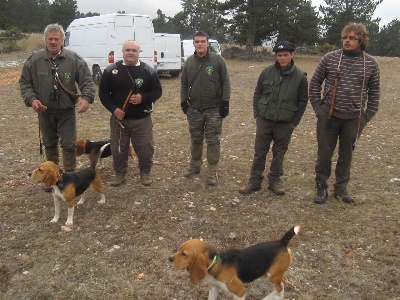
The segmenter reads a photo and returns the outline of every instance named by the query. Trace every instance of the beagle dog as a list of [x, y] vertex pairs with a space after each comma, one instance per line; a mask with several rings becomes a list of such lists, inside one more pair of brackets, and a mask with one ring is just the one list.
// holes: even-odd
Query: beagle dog
[[241, 300], [245, 299], [246, 290], [244, 283], [251, 282], [260, 277], [267, 276], [270, 282], [274, 285], [274, 290], [263, 300], [282, 300], [284, 296], [284, 290], [283, 277], [290, 265], [292, 257], [288, 244], [292, 237], [300, 233], [301, 225], [293, 226], [280, 240], [259, 243], [243, 249], [229, 249], [220, 253], [212, 246], [200, 240], [196, 239], [189, 240], [182, 244], [177, 252], [169, 257], [169, 261], [173, 263], [178, 270], [184, 269], [188, 270], [191, 283], [198, 284], [203, 278], [209, 285], [209, 293], [208, 300], [216, 300], [221, 290], [232, 295], [235, 300]]
[[[99, 166], [100, 168], [102, 164], [102, 159], [108, 157], [112, 155], [110, 141], [91, 141], [87, 139], [77, 139], [76, 144], [77, 156], [80, 156], [84, 154], [88, 155], [91, 165], [96, 165], [99, 158], [100, 159]], [[134, 152], [132, 145], [130, 143], [129, 152], [129, 156], [133, 159], [135, 159]]]
[[81, 197], [77, 204], [83, 204], [85, 200], [84, 193], [90, 186], [101, 194], [101, 197], [98, 203], [105, 204], [105, 196], [103, 193], [103, 185], [99, 174], [93, 166], [81, 170], [76, 172], [63, 172], [58, 165], [51, 161], [45, 161], [47, 162], [40, 163], [32, 173], [29, 173], [29, 177], [36, 182], [43, 182], [46, 187], [53, 187], [53, 196], [55, 209], [54, 218], [49, 222], [54, 223], [58, 222], [60, 214], [60, 199], [66, 202], [68, 209], [68, 216], [65, 225], [72, 226], [73, 222], [75, 198], [80, 195]]

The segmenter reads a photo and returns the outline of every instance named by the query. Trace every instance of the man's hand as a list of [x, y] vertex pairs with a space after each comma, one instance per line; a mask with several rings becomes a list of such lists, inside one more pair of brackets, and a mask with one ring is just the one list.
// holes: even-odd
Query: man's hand
[[114, 110], [114, 113], [113, 113], [116, 118], [121, 121], [121, 119], [122, 121], [125, 115], [125, 113], [122, 109], [118, 108]]
[[181, 108], [184, 114], [186, 114], [187, 110], [188, 110], [189, 106], [187, 102], [188, 101], [185, 101], [181, 102]]
[[89, 101], [83, 98], [79, 97], [77, 103], [76, 102], [75, 107], [80, 107], [78, 111], [78, 113], [82, 113], [87, 111], [89, 106]]
[[219, 109], [219, 113], [222, 118], [224, 118], [229, 115], [229, 101], [222, 101], [222, 103]]
[[34, 100], [33, 101], [31, 107], [33, 108], [35, 112], [39, 113], [43, 111], [47, 110], [47, 106], [44, 106], [41, 102], [40, 100], [36, 99]]
[[132, 96], [130, 98], [129, 103], [134, 104], [132, 105], [137, 105], [142, 103], [142, 95], [138, 93], [136, 94], [132, 94]]

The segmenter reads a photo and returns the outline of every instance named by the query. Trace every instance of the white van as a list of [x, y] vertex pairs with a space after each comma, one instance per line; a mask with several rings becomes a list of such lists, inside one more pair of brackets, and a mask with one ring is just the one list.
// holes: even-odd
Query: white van
[[[193, 54], [194, 54], [195, 50], [195, 48], [193, 45], [193, 39], [186, 39], [182, 41], [184, 55], [183, 53], [183, 61], [186, 62], [187, 58]], [[222, 54], [221, 49], [219, 43], [216, 39], [209, 39], [210, 45], [209, 47], [210, 51], [216, 53], [220, 55]]]
[[128, 40], [136, 40], [140, 45], [141, 50], [140, 55], [140, 60], [156, 68], [156, 62], [153, 25], [151, 19], [148, 15], [128, 14], [107, 14], [104, 15], [75, 19], [68, 27], [66, 31], [65, 47], [74, 51], [80, 55], [87, 63], [92, 73], [94, 81], [98, 84], [100, 81], [102, 73], [108, 65], [122, 59], [122, 47], [124, 42]]
[[157, 74], [169, 74], [173, 77], [178, 77], [181, 71], [182, 63], [182, 52], [183, 54], [181, 34], [158, 33], [155, 33], [155, 48], [157, 55]]

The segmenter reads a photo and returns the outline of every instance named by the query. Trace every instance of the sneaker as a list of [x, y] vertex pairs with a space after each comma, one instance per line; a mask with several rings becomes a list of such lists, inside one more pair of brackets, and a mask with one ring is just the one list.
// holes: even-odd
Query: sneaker
[[239, 189], [239, 192], [242, 194], [251, 194], [253, 192], [257, 191], [261, 189], [261, 185], [249, 184], [247, 184], [247, 185]]
[[341, 194], [335, 192], [334, 194], [334, 198], [337, 199], [341, 198], [341, 199], [344, 203], [348, 203], [348, 204], [356, 202], [355, 201], [355, 199], [346, 192]]
[[207, 180], [206, 183], [209, 186], [216, 186], [218, 182], [218, 179], [217, 174], [213, 174], [215, 175], [210, 175]]
[[150, 174], [146, 174], [148, 173], [144, 174], [141, 174], [140, 176], [141, 184], [145, 186], [148, 186], [152, 184], [152, 180], [150, 178]]
[[200, 174], [200, 170], [196, 169], [189, 169], [189, 171], [182, 176], [188, 179], [192, 179], [196, 175]]
[[281, 183], [275, 183], [277, 184], [270, 185], [269, 184], [268, 189], [274, 193], [276, 195], [277, 195], [281, 196], [285, 194], [285, 192], [283, 188]]
[[327, 188], [323, 187], [321, 184], [317, 184], [317, 193], [315, 197], [314, 198], [314, 203], [319, 204], [323, 204], [325, 203], [328, 196]]
[[126, 179], [124, 175], [116, 175], [113, 181], [111, 182], [111, 186], [116, 187], [117, 187], [125, 183], [126, 181]]

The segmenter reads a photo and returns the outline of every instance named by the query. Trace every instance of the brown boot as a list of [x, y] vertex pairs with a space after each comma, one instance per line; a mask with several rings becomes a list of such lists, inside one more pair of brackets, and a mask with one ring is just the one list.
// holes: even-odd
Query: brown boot
[[76, 168], [76, 150], [71, 151], [67, 151], [63, 150], [62, 152], [63, 162], [63, 167], [66, 172], [74, 172]]
[[242, 194], [250, 194], [261, 189], [261, 185], [257, 185], [248, 183], [247, 185], [239, 189], [239, 192]]
[[59, 150], [58, 146], [54, 147], [50, 147], [46, 148], [45, 149], [46, 160], [51, 161], [58, 165], [59, 165]]
[[140, 176], [141, 184], [145, 186], [148, 186], [152, 184], [152, 180], [150, 178], [150, 174], [148, 173], [141, 173]]
[[183, 176], [188, 179], [192, 179], [196, 175], [200, 174], [200, 169], [198, 168], [190, 168], [187, 173], [186, 172]]
[[110, 185], [114, 187], [117, 187], [125, 183], [126, 182], [126, 178], [125, 175], [117, 174], [114, 179], [111, 183]]
[[187, 173], [186, 172], [183, 176], [188, 179], [192, 179], [194, 176], [200, 173], [200, 169], [202, 164], [203, 142], [197, 143], [192, 141], [191, 146], [191, 154], [190, 167]]
[[208, 178], [206, 182], [207, 185], [210, 186], [216, 186], [218, 184], [218, 180], [217, 171], [218, 165], [210, 165], [209, 163], [208, 168]]
[[283, 188], [281, 183], [279, 182], [268, 186], [268, 189], [274, 193], [276, 195], [281, 196], [285, 194], [285, 192]]

